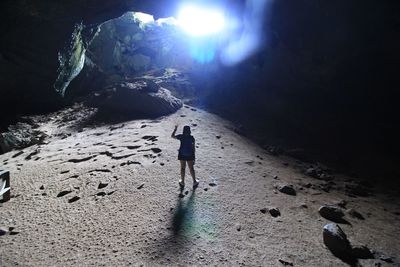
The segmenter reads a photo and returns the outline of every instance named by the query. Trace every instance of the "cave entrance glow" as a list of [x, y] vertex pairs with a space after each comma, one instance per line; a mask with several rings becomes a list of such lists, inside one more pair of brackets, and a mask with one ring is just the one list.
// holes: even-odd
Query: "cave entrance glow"
[[180, 9], [177, 20], [178, 20], [178, 25], [188, 34], [192, 36], [204, 36], [208, 35], [217, 34], [224, 30], [225, 24], [225, 18], [222, 11], [217, 9], [195, 6], [185, 6]]

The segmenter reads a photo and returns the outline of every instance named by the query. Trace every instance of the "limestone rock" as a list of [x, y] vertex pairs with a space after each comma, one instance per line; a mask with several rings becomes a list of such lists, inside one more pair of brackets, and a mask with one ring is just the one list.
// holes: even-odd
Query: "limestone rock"
[[160, 87], [152, 81], [145, 79], [135, 80], [131, 82], [126, 82], [118, 83], [108, 87], [101, 91], [94, 94], [94, 96], [91, 101], [93, 105], [119, 112], [131, 116], [160, 116], [172, 113], [182, 107], [182, 101], [176, 98], [166, 89]]

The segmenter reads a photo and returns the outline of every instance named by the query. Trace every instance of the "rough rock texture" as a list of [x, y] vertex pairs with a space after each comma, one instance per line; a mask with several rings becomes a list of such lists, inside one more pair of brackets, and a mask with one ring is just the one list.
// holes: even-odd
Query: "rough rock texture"
[[[0, 111], [2, 115], [36, 111], [37, 112], [47, 111], [58, 107], [63, 104], [61, 97], [56, 92], [53, 86], [59, 74], [58, 70], [60, 65], [59, 55], [64, 55], [65, 63], [78, 57], [86, 47], [87, 37], [92, 36], [92, 30], [96, 30], [96, 26], [110, 19], [115, 18], [128, 11], [137, 10], [150, 13], [156, 16], [170, 16], [175, 8], [174, 0], [169, 1], [169, 5], [161, 5], [158, 0], [141, 1], [115, 0], [117, 1], [95, 0], [50, 1], [34, 0], [30, 1], [20, 0], [5, 0], [0, 2], [0, 9], [2, 13], [0, 27], [3, 37], [0, 43], [0, 93], [4, 102], [0, 106]], [[81, 27], [82, 32], [77, 30], [78, 36], [82, 33], [83, 38], [73, 38], [74, 29]], [[73, 47], [78, 48], [72, 53], [68, 51]]]
[[42, 132], [36, 129], [35, 130], [35, 126], [27, 123], [23, 123], [19, 122], [18, 124], [12, 125], [8, 127], [8, 131], [0, 134], [0, 154], [10, 151], [14, 149], [21, 149], [32, 145], [41, 143], [45, 139], [46, 135]]
[[340, 223], [344, 223], [346, 222], [343, 218], [345, 214], [344, 213], [340, 208], [333, 206], [323, 205], [325, 206], [321, 206], [318, 211], [322, 217], [323, 217], [334, 222]]
[[331, 223], [324, 226], [323, 231], [323, 239], [324, 243], [333, 254], [344, 261], [349, 263], [353, 266], [358, 260], [353, 256], [352, 252], [352, 248], [348, 239], [346, 235], [340, 227], [340, 226], [334, 223]]
[[279, 186], [278, 189], [281, 192], [286, 194], [295, 196], [296, 194], [296, 192], [294, 188], [293, 189], [293, 185], [281, 185], [283, 186]]
[[182, 107], [182, 102], [173, 96], [171, 94], [168, 90], [160, 87], [149, 80], [143, 79], [130, 82], [119, 83], [108, 87], [99, 93], [95, 93], [91, 103], [94, 105], [128, 115], [135, 116], [140, 116], [144, 115], [149, 116], [160, 116], [172, 113]]

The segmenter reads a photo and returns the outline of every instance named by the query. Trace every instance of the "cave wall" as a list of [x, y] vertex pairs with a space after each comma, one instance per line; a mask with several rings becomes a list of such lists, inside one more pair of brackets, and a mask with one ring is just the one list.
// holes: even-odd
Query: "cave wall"
[[59, 63], [58, 54], [71, 45], [71, 36], [76, 28], [80, 24], [89, 29], [110, 19], [118, 17], [127, 11], [138, 10], [154, 14], [156, 16], [166, 16], [176, 1], [169, 1], [171, 5], [166, 5], [164, 1], [102, 0], [74, 0], [68, 1], [54, 0], [3, 0], [0, 4], [1, 15], [0, 22], [1, 37], [0, 48], [0, 92], [2, 103], [0, 110], [4, 123], [11, 115], [33, 112], [45, 112], [60, 107], [64, 101], [54, 89], [54, 84], [58, 76]]

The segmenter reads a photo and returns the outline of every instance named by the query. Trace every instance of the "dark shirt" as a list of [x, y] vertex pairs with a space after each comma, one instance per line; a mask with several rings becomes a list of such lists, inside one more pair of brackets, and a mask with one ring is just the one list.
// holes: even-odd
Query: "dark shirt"
[[183, 156], [194, 156], [195, 152], [194, 149], [195, 140], [193, 136], [192, 135], [188, 135], [178, 134], [180, 135], [176, 135], [176, 139], [180, 140], [180, 143], [179, 154]]

